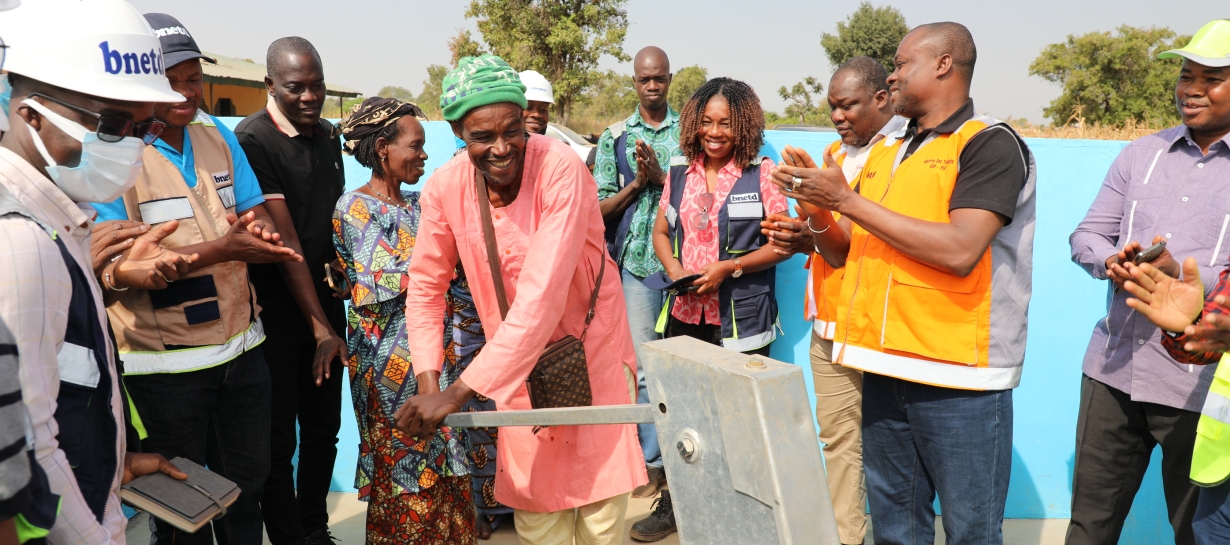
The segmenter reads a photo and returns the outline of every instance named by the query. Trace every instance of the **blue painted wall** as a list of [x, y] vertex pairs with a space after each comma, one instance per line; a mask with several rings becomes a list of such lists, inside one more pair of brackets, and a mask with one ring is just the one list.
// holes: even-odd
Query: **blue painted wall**
[[[1070, 261], [1067, 239], [1095, 196], [1105, 173], [1125, 142], [1047, 139], [1028, 139], [1038, 166], [1038, 207], [1033, 294], [1027, 357], [1021, 386], [1014, 392], [1015, 414], [1013, 469], [1007, 508], [1008, 518], [1067, 518], [1070, 514], [1071, 478], [1082, 357], [1095, 321], [1104, 315], [1106, 284], [1092, 279]], [[778, 289], [784, 335], [772, 346], [774, 358], [803, 365], [810, 391], [808, 348], [810, 324], [803, 320], [804, 258], [798, 256], [778, 267]], [[1172, 542], [1158, 471], [1160, 450], [1155, 456], [1135, 504], [1121, 544], [1146, 544]], [[332, 489], [352, 492], [358, 440], [352, 409], [347, 403]], [[765, 153], [778, 161], [780, 148], [788, 144], [806, 149], [818, 160], [824, 147], [837, 137], [834, 133], [768, 131]], [[428, 174], [452, 157], [455, 147], [453, 135], [446, 122], [427, 123]], [[369, 173], [350, 158], [346, 157], [347, 189], [355, 189], [368, 181]], [[232, 128], [239, 119], [225, 119]]]

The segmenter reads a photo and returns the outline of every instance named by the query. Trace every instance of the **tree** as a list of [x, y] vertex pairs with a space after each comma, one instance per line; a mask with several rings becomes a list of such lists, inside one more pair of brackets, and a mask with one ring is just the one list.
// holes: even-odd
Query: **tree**
[[878, 60], [890, 73], [895, 64], [894, 59], [897, 46], [909, 31], [903, 14], [892, 6], [874, 7], [869, 1], [863, 1], [856, 10], [848, 17], [846, 22], [837, 22], [836, 34], [824, 33], [821, 38], [821, 43], [834, 70], [852, 58], [858, 56], [868, 56]]
[[378, 91], [376, 96], [387, 98], [392, 98], [404, 101], [415, 101], [415, 95], [410, 90], [400, 86], [385, 86]]
[[[823, 91], [823, 85], [813, 77], [806, 77], [803, 81], [796, 83], [790, 88], [783, 86], [779, 88], [778, 93], [781, 98], [791, 102], [785, 110], [786, 118], [797, 119], [797, 124], [827, 125], [831, 124], [828, 115], [829, 109], [826, 103], [820, 98]], [[813, 104], [813, 96], [820, 100], [824, 104]]]
[[459, 60], [464, 57], [471, 56], [479, 56], [486, 52], [479, 43], [473, 40], [470, 30], [458, 29], [458, 34], [449, 40], [448, 45], [451, 55], [450, 64], [455, 69]]
[[693, 94], [708, 80], [706, 69], [698, 65], [681, 68], [674, 74], [668, 94], [668, 104], [676, 111], [680, 111]]
[[1179, 119], [1175, 106], [1174, 87], [1180, 65], [1179, 60], [1159, 60], [1155, 57], [1160, 51], [1181, 47], [1190, 40], [1190, 36], [1178, 36], [1168, 28], [1139, 28], [1123, 25], [1114, 32], [1093, 32], [1079, 36], [1069, 35], [1065, 42], [1048, 45], [1030, 65], [1029, 74], [1063, 86], [1063, 92], [1043, 111], [1054, 125], [1067, 125], [1075, 115], [1090, 123], [1119, 126], [1132, 122], [1171, 124]]
[[567, 125], [575, 102], [603, 73], [597, 69], [597, 62], [604, 55], [610, 55], [620, 61], [631, 60], [622, 48], [627, 28], [626, 0], [471, 0], [465, 16], [477, 19], [477, 25], [484, 41], [491, 51], [519, 70], [535, 70], [543, 74], [552, 84], [561, 123]]
[[443, 120], [439, 102], [439, 98], [442, 93], [442, 86], [443, 80], [448, 71], [447, 67], [440, 65], [434, 64], [427, 67], [428, 78], [423, 81], [423, 88], [415, 101], [429, 119]]
[[634, 87], [632, 76], [609, 70], [601, 73], [576, 102], [569, 127], [580, 133], [600, 133], [604, 128], [618, 120], [626, 118], [637, 107], [638, 101]]

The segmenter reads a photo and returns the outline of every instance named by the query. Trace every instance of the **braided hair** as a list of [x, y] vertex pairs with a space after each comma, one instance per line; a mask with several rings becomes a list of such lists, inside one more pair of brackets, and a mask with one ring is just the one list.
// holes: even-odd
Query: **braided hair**
[[744, 82], [724, 77], [719, 77], [708, 81], [697, 90], [684, 106], [680, 115], [680, 149], [690, 163], [705, 155], [701, 138], [701, 122], [706, 106], [713, 97], [719, 95], [723, 96], [729, 105], [733, 138], [733, 159], [741, 166], [748, 165], [756, 159], [764, 142], [765, 118], [759, 99], [754, 90]]
[[363, 166], [370, 168], [376, 176], [384, 175], [383, 167], [377, 152], [376, 143], [379, 138], [384, 138], [390, 145], [397, 140], [400, 132], [398, 122], [393, 122], [384, 127], [380, 131], [365, 136], [358, 141], [353, 152], [354, 158]]

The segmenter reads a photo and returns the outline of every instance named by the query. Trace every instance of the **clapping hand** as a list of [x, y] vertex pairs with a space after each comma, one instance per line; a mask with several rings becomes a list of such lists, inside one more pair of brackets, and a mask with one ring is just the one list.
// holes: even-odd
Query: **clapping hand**
[[249, 263], [271, 263], [304, 260], [293, 249], [283, 246], [279, 236], [271, 224], [263, 220], [257, 220], [252, 210], [240, 216], [227, 213], [227, 219], [232, 226], [225, 236], [225, 250], [227, 259]]
[[156, 226], [134, 240], [126, 254], [116, 261], [112, 270], [114, 277], [112, 284], [116, 287], [134, 287], [145, 290], [153, 290], [164, 289], [167, 285], [189, 271], [190, 265], [198, 259], [198, 254], [185, 255], [160, 247], [161, 240], [173, 233], [178, 227], [178, 221], [172, 220]]
[[656, 153], [651, 146], [647, 144], [642, 140], [637, 140], [635, 151], [637, 166], [637, 176], [644, 179], [648, 183], [660, 187], [664, 186], [666, 175], [657, 158]]
[[[806, 151], [786, 145], [782, 152], [783, 162], [775, 167], [772, 172], [772, 180], [786, 195], [794, 199], [801, 205], [807, 216], [815, 215], [825, 211], [836, 211], [845, 200], [854, 194], [841, 170], [827, 148], [824, 155], [824, 168], [820, 168]], [[796, 188], [793, 180], [797, 177], [800, 182]]]
[[[1230, 315], [1215, 313], [1207, 313], [1200, 324], [1188, 326], [1184, 332], [1191, 339], [1185, 344], [1184, 349], [1193, 352], [1225, 352], [1230, 351]], [[1224, 308], [1228, 301], [1226, 296], [1220, 295], [1214, 298], [1214, 303]]]
[[1127, 300], [1127, 305], [1166, 331], [1177, 332], [1186, 332], [1201, 314], [1204, 301], [1204, 292], [1195, 258], [1187, 258], [1182, 265], [1182, 280], [1171, 277], [1149, 263], [1144, 263], [1138, 266], [1130, 262], [1123, 266], [1131, 277], [1122, 286], [1133, 296]]
[[131, 247], [135, 239], [149, 230], [149, 224], [130, 220], [113, 220], [96, 223], [92, 229], [91, 240], [91, 254], [95, 276], [100, 277], [108, 264]]
[[810, 253], [813, 248], [813, 241], [811, 236], [804, 231], [807, 218], [806, 212], [797, 204], [795, 208], [799, 214], [800, 218], [793, 218], [786, 214], [778, 213], [769, 214], [761, 223], [762, 233], [768, 237], [775, 253], [784, 256], [788, 256], [798, 253]]

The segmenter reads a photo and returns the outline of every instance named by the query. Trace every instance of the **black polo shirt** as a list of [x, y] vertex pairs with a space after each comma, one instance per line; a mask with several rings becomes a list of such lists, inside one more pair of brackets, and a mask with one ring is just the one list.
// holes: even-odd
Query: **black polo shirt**
[[[982, 131], [971, 138], [962, 150], [958, 160], [958, 174], [948, 209], [971, 208], [989, 210], [1005, 217], [1011, 223], [1020, 193], [1024, 187], [1028, 173], [1026, 159], [1029, 155], [1028, 147], [1010, 130], [998, 128]], [[976, 115], [972, 99], [944, 121], [932, 129], [918, 131], [918, 121], [913, 118], [906, 127], [904, 160], [911, 156], [932, 133], [951, 134]]]
[[[272, 104], [239, 122], [235, 132], [259, 181], [265, 200], [284, 200], [291, 215], [318, 298], [329, 322], [338, 335], [345, 335], [344, 302], [333, 297], [332, 291], [324, 281], [324, 265], [336, 258], [332, 237], [332, 217], [334, 206], [345, 190], [340, 138], [332, 134], [333, 126], [322, 118], [309, 134], [299, 134], [280, 112], [270, 113], [277, 106]], [[308, 323], [296, 303], [276, 264], [249, 265], [249, 274], [256, 291], [268, 342], [281, 345], [315, 341]]]

